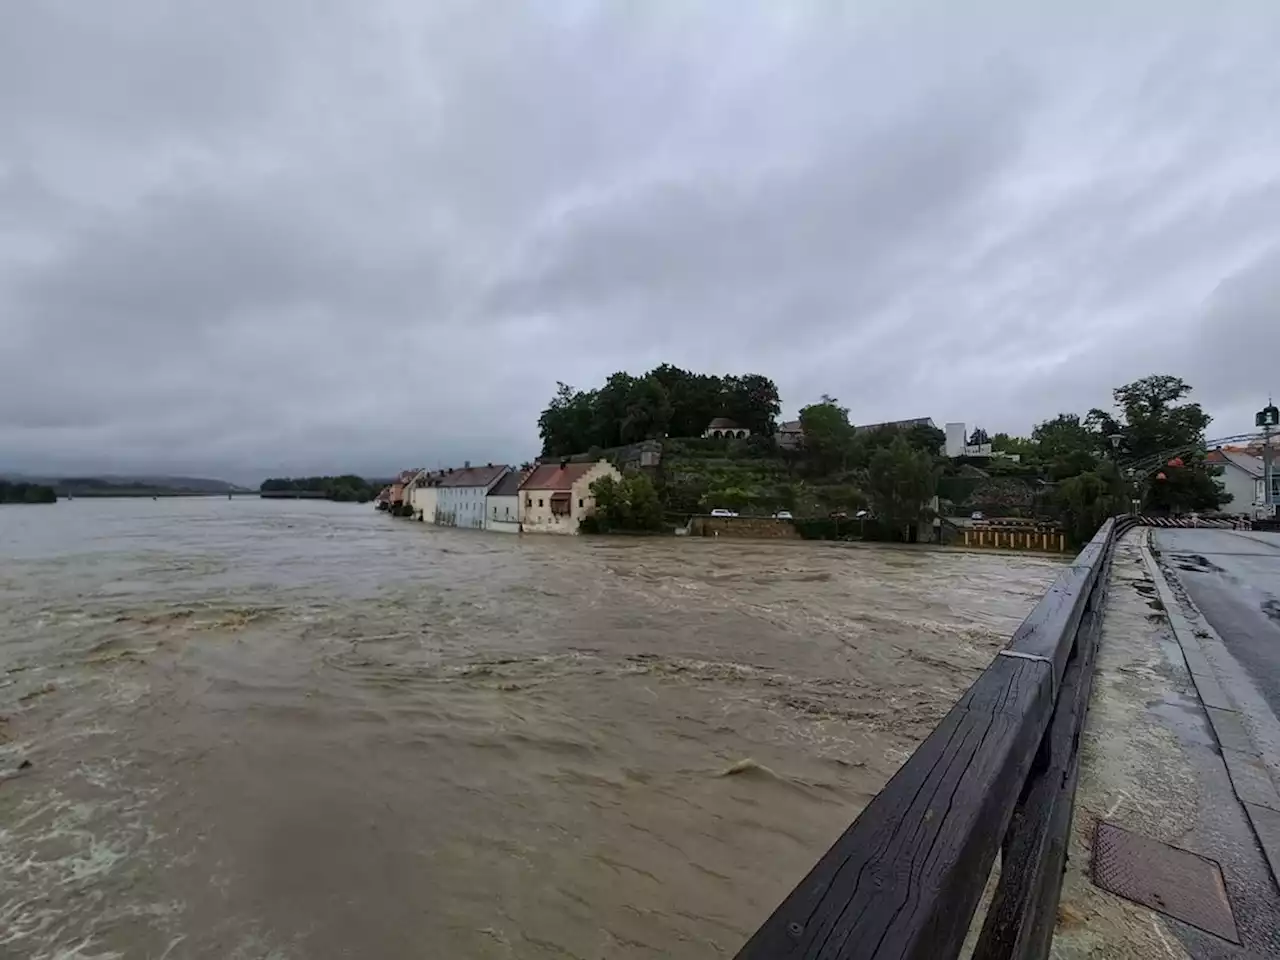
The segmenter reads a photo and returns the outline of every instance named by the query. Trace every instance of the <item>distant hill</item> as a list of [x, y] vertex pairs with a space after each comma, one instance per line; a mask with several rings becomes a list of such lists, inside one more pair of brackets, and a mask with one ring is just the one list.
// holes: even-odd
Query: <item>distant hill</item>
[[52, 486], [60, 497], [125, 496], [163, 496], [222, 495], [253, 492], [248, 489], [222, 480], [196, 477], [142, 475], [102, 475], [67, 477], [39, 477], [12, 475], [9, 479]]

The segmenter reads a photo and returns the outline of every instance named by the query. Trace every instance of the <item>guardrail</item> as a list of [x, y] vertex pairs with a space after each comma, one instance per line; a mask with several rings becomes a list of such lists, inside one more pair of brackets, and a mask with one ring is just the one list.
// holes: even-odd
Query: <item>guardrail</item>
[[972, 956], [976, 960], [1047, 957], [1056, 915], [1076, 782], [1079, 735], [1088, 703], [1094, 654], [1115, 538], [1139, 521], [1128, 517], [1107, 521], [1017, 629], [1011, 641], [825, 855], [742, 948], [737, 960], [889, 960], [942, 960], [960, 954], [998, 851], [1002, 852], [1000, 879]]

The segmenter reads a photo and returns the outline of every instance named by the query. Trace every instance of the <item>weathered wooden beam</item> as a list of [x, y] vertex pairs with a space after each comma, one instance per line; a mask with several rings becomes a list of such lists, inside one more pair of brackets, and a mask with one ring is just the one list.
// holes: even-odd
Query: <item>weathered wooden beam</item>
[[739, 960], [902, 958], [929, 960], [952, 956], [959, 950], [1053, 709], [1049, 663], [999, 656], [854, 822], [739, 952]]
[[1052, 665], [1055, 690], [1061, 681], [1096, 572], [1091, 566], [1072, 565], [1064, 570], [1016, 631], [1006, 649], [1024, 656], [1041, 658]]
[[1075, 654], [1070, 660], [1048, 732], [1048, 767], [1034, 776], [1016, 810], [1005, 841], [1000, 879], [971, 960], [1039, 960], [1047, 956], [1055, 924], [1073, 807], [1079, 754], [1079, 739], [1088, 707], [1104, 589], [1095, 590], [1079, 627]]

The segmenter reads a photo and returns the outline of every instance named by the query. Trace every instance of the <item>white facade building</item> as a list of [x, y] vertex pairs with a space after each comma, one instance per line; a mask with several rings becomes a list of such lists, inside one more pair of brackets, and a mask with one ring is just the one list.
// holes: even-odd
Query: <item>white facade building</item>
[[1248, 516], [1255, 519], [1269, 515], [1264, 499], [1264, 466], [1262, 458], [1238, 451], [1219, 448], [1208, 452], [1206, 462], [1222, 467], [1222, 473], [1217, 479], [1223, 484], [1224, 490], [1230, 499], [1218, 508], [1224, 513]]
[[508, 466], [491, 464], [481, 467], [471, 467], [469, 463], [460, 469], [449, 469], [436, 476], [435, 481], [437, 489], [434, 522], [439, 525], [478, 529], [485, 528], [487, 494], [509, 470]]
[[[965, 457], [989, 457], [998, 456], [993, 451], [991, 443], [977, 444], [970, 444], [968, 440], [967, 425], [962, 422], [950, 422], [945, 425], [946, 440], [945, 445], [945, 455], [950, 458]], [[1012, 459], [1021, 459], [1015, 455]]]
[[710, 421], [702, 436], [706, 439], [745, 439], [751, 434], [750, 430], [728, 418], [719, 417]]
[[408, 486], [408, 501], [415, 512], [416, 516], [427, 522], [434, 522], [438, 490], [434, 482], [439, 479], [439, 471], [421, 471]]

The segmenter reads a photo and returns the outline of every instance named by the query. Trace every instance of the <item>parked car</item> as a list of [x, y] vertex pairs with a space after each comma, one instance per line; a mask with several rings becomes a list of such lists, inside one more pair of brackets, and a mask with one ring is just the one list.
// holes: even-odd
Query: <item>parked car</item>
[[716, 517], [738, 517], [738, 512], [723, 508], [716, 508], [711, 510], [711, 516]]
[[971, 513], [970, 518], [971, 521], [983, 521], [986, 519], [984, 513], [980, 511], [975, 511]]
[[839, 520], [848, 519], [848, 515], [846, 511], [841, 510], [837, 511], [832, 511], [829, 515], [829, 519]]
[[774, 519], [787, 520], [794, 520], [793, 516], [791, 512], [786, 510], [781, 510], [776, 512], [773, 516]]

